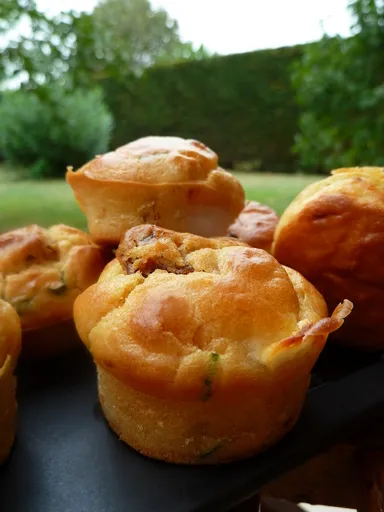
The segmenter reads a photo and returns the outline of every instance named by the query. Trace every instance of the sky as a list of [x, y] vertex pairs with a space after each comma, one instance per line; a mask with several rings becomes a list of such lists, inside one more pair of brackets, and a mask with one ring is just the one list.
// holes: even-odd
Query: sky
[[[152, 6], [165, 8], [170, 15], [178, 21], [181, 38], [186, 41], [191, 41], [196, 46], [203, 44], [212, 52], [222, 54], [239, 53], [261, 49], [295, 45], [317, 40], [326, 32], [330, 35], [339, 34], [345, 36], [349, 35], [350, 18], [347, 9], [348, 0], [151, 0]], [[37, 0], [38, 5], [47, 12], [54, 13], [60, 10], [72, 9], [90, 11], [95, 5], [97, 0], [63, 0], [56, 2], [49, 0]]]

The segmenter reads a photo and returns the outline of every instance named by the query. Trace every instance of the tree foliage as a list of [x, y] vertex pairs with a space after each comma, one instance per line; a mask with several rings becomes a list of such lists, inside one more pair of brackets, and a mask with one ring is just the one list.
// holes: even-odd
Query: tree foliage
[[7, 76], [22, 79], [25, 87], [35, 88], [42, 84], [58, 83], [69, 88], [80, 86], [93, 87], [99, 79], [108, 76], [118, 80], [131, 72], [136, 74], [157, 62], [168, 63], [182, 60], [203, 58], [208, 55], [207, 51], [202, 47], [195, 50], [191, 44], [180, 41], [178, 25], [163, 9], [156, 10], [152, 8], [149, 0], [101, 0], [92, 13], [76, 13], [72, 11], [63, 13], [54, 17], [48, 17], [38, 10], [34, 0], [3, 0], [0, 4], [0, 31], [5, 35], [23, 19], [24, 26], [29, 26], [30, 31], [9, 39], [7, 44], [0, 57], [0, 72]]
[[0, 5], [0, 33], [4, 42], [0, 54], [0, 79], [11, 78], [18, 82], [22, 82], [29, 88], [33, 88], [42, 83], [49, 83], [56, 80], [66, 68], [65, 63], [66, 56], [68, 55], [67, 42], [70, 38], [70, 25], [71, 15], [62, 15], [50, 18], [38, 10], [35, 0], [1, 0]]
[[384, 159], [384, 6], [383, 0], [353, 0], [350, 5], [353, 21], [352, 36], [346, 39], [339, 37], [331, 38], [326, 36], [319, 42], [307, 46], [301, 60], [295, 67], [293, 78], [301, 111], [300, 120], [300, 131], [296, 139], [296, 148], [303, 168], [312, 170], [366, 164], [383, 165]]
[[177, 22], [169, 17], [166, 11], [162, 9], [154, 10], [148, 0], [101, 0], [92, 14], [83, 13], [73, 20], [73, 33], [76, 38], [76, 51], [72, 53], [69, 62], [70, 73], [75, 83], [83, 85], [102, 78], [111, 77], [118, 81], [125, 78], [129, 73], [139, 74], [145, 69], [157, 63], [172, 63], [177, 61], [203, 58], [209, 55], [203, 46], [195, 50], [190, 42], [181, 42]]
[[31, 91], [28, 95], [23, 91], [9, 91], [4, 94], [0, 103], [0, 152], [9, 163], [30, 168], [31, 177], [63, 176], [67, 165], [80, 166], [86, 161], [107, 150], [112, 128], [112, 118], [104, 104], [100, 91], [76, 91], [70, 94], [58, 87], [51, 87], [49, 95], [43, 96]]
[[14, 27], [19, 20], [22, 15], [32, 17], [30, 18], [34, 19], [40, 16], [37, 10], [35, 0], [2, 0], [0, 4], [0, 33], [4, 34]]

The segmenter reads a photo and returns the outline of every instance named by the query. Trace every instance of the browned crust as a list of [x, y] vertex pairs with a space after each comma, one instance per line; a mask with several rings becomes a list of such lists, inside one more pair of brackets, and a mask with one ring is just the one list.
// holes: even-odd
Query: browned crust
[[113, 245], [117, 245], [125, 231], [140, 224], [154, 224], [177, 231], [194, 233], [204, 236], [224, 236], [228, 227], [244, 206], [244, 191], [239, 181], [231, 174], [218, 167], [216, 155], [204, 145], [196, 141], [157, 137], [141, 139], [129, 144], [113, 152], [93, 160], [77, 171], [68, 170], [66, 178], [73, 190], [80, 207], [87, 217], [90, 234], [97, 243]]
[[279, 218], [276, 212], [267, 206], [255, 201], [247, 201], [244, 208], [233, 224], [229, 227], [227, 232], [228, 236], [238, 239], [253, 247], [262, 249], [271, 252], [271, 248], [275, 231]]
[[32, 225], [0, 235], [0, 296], [14, 306], [20, 316], [23, 330], [37, 329], [62, 322], [72, 318], [73, 303], [79, 293], [95, 282], [103, 269], [108, 258], [106, 252], [94, 244], [87, 234], [69, 226], [59, 225], [46, 229]]
[[118, 148], [114, 151], [98, 156], [86, 164], [74, 173], [70, 167], [68, 171], [68, 178], [70, 182], [76, 176], [84, 175], [91, 179], [122, 182], [131, 182], [153, 184], [176, 183], [182, 182], [205, 181], [210, 172], [218, 168], [218, 156], [210, 149], [201, 142], [191, 139], [184, 139], [177, 137], [159, 137], [149, 136], [131, 142]]
[[355, 307], [350, 319], [332, 338], [346, 344], [368, 349], [384, 349], [384, 326], [383, 321], [384, 297], [384, 173], [382, 169], [363, 168], [337, 171], [334, 175], [305, 189], [293, 202], [283, 215], [276, 231], [273, 251], [276, 258], [284, 264], [296, 269], [315, 285], [323, 295], [331, 309], [347, 296], [352, 301]]
[[8, 457], [15, 438], [17, 408], [16, 395], [16, 380], [13, 374], [21, 348], [21, 328], [18, 316], [12, 307], [4, 301], [0, 300], [0, 464]]
[[[298, 273], [283, 267], [267, 252], [249, 247], [232, 239], [208, 240], [188, 234], [175, 233], [153, 226], [142, 226], [127, 233], [117, 253], [118, 259], [108, 265], [97, 283], [81, 294], [75, 302], [74, 317], [79, 334], [97, 362], [120, 380], [141, 391], [156, 396], [195, 401], [206, 395], [213, 395], [223, 400], [258, 386], [259, 378], [274, 375], [277, 367], [281, 373], [284, 367], [294, 368], [307, 376], [323, 347], [328, 333], [336, 328], [335, 318], [340, 319], [338, 309], [335, 317], [326, 322], [327, 310], [324, 300], [314, 287]], [[298, 343], [278, 344], [309, 325], [314, 329]]]
[[344, 319], [350, 315], [353, 309], [353, 305], [349, 300], [345, 300], [337, 306], [331, 317], [323, 318], [314, 324], [310, 323], [302, 328], [299, 332], [281, 341], [276, 348], [276, 350], [280, 350], [284, 348], [292, 346], [296, 344], [300, 344], [304, 341], [305, 337], [311, 336], [320, 337], [326, 336], [338, 330], [344, 324]]
[[187, 255], [193, 252], [204, 248], [217, 249], [230, 246], [244, 246], [248, 245], [240, 241], [225, 237], [217, 238], [206, 238], [186, 233], [180, 233], [156, 226], [152, 225], [141, 225], [128, 230], [122, 238], [116, 253], [116, 257], [125, 272], [128, 274], [139, 272], [145, 277], [157, 269], [162, 269], [175, 274], [186, 274], [194, 271], [194, 268], [186, 260]]
[[13, 368], [15, 365], [21, 349], [21, 333], [20, 320], [16, 312], [12, 306], [6, 302], [0, 299], [0, 371], [8, 357], [13, 361]]

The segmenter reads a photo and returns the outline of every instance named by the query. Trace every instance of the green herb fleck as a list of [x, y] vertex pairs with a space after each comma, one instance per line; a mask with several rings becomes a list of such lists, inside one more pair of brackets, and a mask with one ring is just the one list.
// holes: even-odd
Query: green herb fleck
[[213, 362], [217, 362], [218, 361], [220, 356], [219, 355], [218, 353], [212, 352], [210, 356], [210, 357]]
[[220, 357], [218, 353], [212, 352], [210, 356], [208, 371], [207, 377], [204, 380], [204, 388], [203, 392], [202, 401], [207, 401], [211, 398], [212, 394], [213, 379], [214, 379], [217, 369], [217, 364]]

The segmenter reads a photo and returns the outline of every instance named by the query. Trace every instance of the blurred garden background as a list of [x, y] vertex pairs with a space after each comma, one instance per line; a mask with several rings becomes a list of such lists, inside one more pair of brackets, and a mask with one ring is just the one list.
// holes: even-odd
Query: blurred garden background
[[[319, 0], [296, 0], [297, 11], [290, 16], [286, 6], [296, 3], [276, 0], [268, 5], [275, 10], [275, 21], [265, 24], [262, 19], [264, 1], [231, 1], [233, 16], [228, 32], [228, 56], [201, 42], [189, 41], [182, 35], [178, 21], [159, 2], [146, 0], [79, 0], [75, 2], [57, 2], [56, 9], [49, 9], [49, 2], [30, 0], [0, 0], [0, 231], [32, 222], [48, 225], [59, 221], [85, 228], [85, 221], [63, 179], [67, 166], [78, 167], [96, 155], [145, 135], [174, 135], [201, 140], [219, 154], [221, 165], [239, 176], [249, 198], [269, 204], [280, 213], [302, 188], [339, 166], [384, 165], [384, 0], [335, 0], [327, 3], [331, 6], [342, 5], [348, 20], [347, 30], [328, 33], [326, 25], [321, 27], [323, 34], [305, 35], [307, 42], [275, 48], [236, 52], [237, 34], [264, 26], [264, 31], [278, 43], [281, 27], [294, 38], [296, 29], [306, 23], [305, 13], [323, 3]], [[194, 12], [213, 32], [220, 29], [221, 11], [208, 8], [221, 5], [216, 0], [194, 1], [179, 0], [178, 6]], [[239, 17], [243, 4], [255, 18], [242, 29]]]

